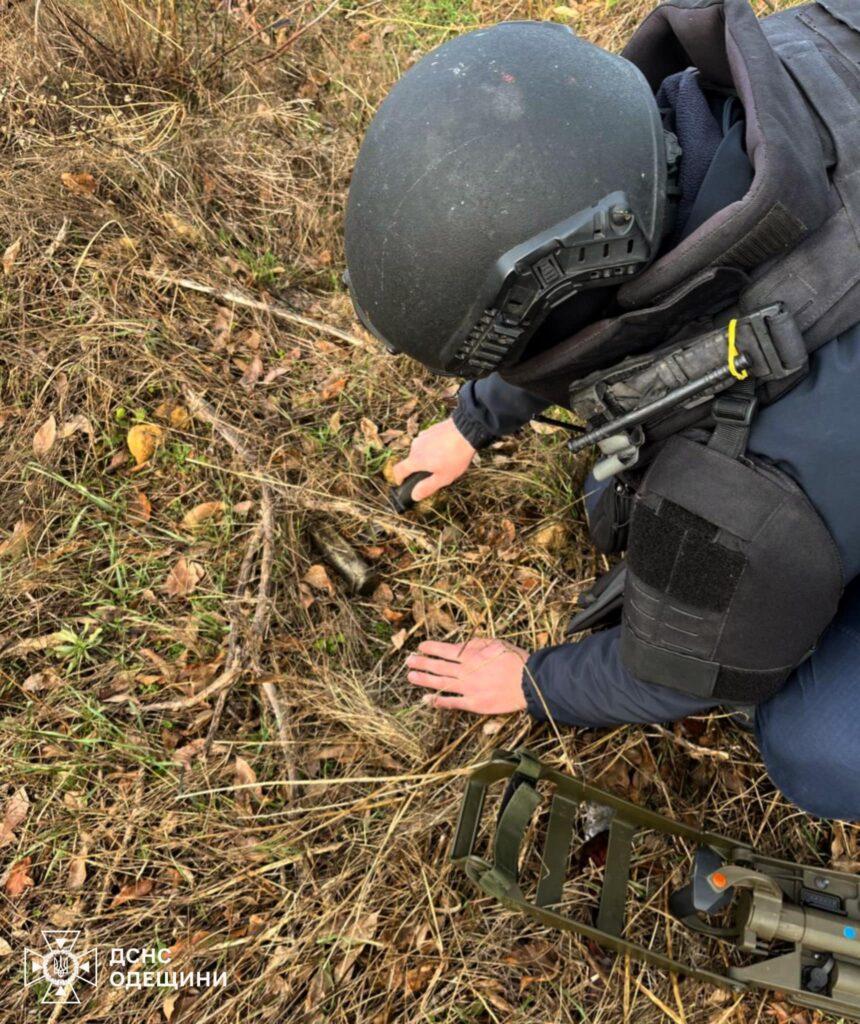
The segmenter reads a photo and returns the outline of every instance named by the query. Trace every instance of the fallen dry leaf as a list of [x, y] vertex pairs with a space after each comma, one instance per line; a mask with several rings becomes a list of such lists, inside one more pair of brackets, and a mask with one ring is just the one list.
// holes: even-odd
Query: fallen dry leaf
[[203, 241], [204, 236], [202, 231], [195, 225], [176, 214], [171, 212], [166, 212], [163, 216], [165, 222], [174, 234], [180, 239], [195, 243], [199, 243]]
[[339, 983], [348, 977], [366, 943], [373, 941], [377, 931], [379, 916], [379, 912], [371, 912], [353, 922], [349, 928], [338, 938], [338, 944], [343, 944], [347, 946], [347, 951], [341, 963], [334, 968], [334, 981]]
[[5, 807], [3, 820], [0, 826], [0, 848], [14, 841], [16, 828], [26, 819], [29, 812], [30, 803], [25, 787], [19, 787], [8, 800]]
[[263, 798], [263, 792], [261, 787], [257, 783], [257, 775], [249, 763], [240, 756], [236, 756], [234, 763], [234, 783], [237, 785], [242, 785], [250, 787], [245, 791], [250, 793], [257, 802], [262, 802]]
[[77, 852], [70, 859], [67, 877], [67, 887], [72, 890], [77, 890], [82, 888], [86, 881], [87, 875], [87, 858], [89, 850], [87, 842], [82, 840]]
[[187, 430], [190, 426], [192, 422], [192, 418], [188, 410], [182, 405], [174, 401], [167, 400], [160, 403], [155, 410], [155, 416], [160, 419], [169, 423], [172, 428], [179, 430]]
[[373, 446], [381, 447], [378, 428], [374, 422], [368, 418], [364, 417], [360, 420], [359, 427], [362, 436], [367, 443]]
[[35, 524], [22, 519], [16, 523], [10, 536], [0, 544], [0, 557], [4, 556], [9, 557], [15, 557], [26, 551], [27, 541], [34, 528]]
[[32, 446], [34, 454], [39, 458], [43, 457], [49, 452], [56, 440], [57, 436], [57, 427], [55, 415], [51, 415], [39, 428], [36, 432], [33, 438]]
[[96, 180], [92, 174], [85, 172], [76, 172], [72, 173], [66, 172], [61, 175], [61, 181], [64, 186], [74, 194], [83, 196], [92, 195], [95, 193], [97, 186]]
[[148, 462], [164, 439], [164, 429], [155, 424], [145, 423], [139, 423], [131, 427], [127, 436], [127, 445], [138, 467]]
[[183, 528], [193, 530], [198, 528], [210, 520], [221, 515], [225, 509], [225, 504], [221, 501], [209, 501], [197, 505], [184, 515], [181, 524]]
[[261, 358], [258, 353], [254, 353], [251, 359], [247, 363], [242, 377], [239, 382], [242, 387], [249, 389], [253, 387], [259, 380], [263, 371], [263, 363]]
[[35, 882], [29, 873], [32, 863], [32, 857], [28, 856], [12, 865], [7, 875], [4, 887], [6, 894], [12, 898], [17, 898], [28, 888], [34, 886]]
[[4, 275], [7, 276], [11, 275], [15, 263], [20, 251], [23, 240], [19, 237], [8, 246], [4, 252], [2, 258], [2, 266]]
[[533, 541], [536, 546], [550, 553], [558, 553], [563, 550], [567, 543], [568, 537], [567, 529], [560, 523], [551, 523], [536, 532], [533, 537]]
[[171, 426], [175, 429], [184, 431], [190, 428], [192, 421], [191, 413], [182, 405], [177, 405], [170, 411], [169, 421]]
[[54, 670], [49, 668], [36, 673], [29, 675], [22, 685], [23, 692], [39, 692], [58, 688], [64, 684], [63, 678]]
[[334, 587], [329, 577], [325, 566], [321, 564], [314, 564], [308, 569], [302, 580], [315, 589], [321, 591], [325, 591], [334, 594]]
[[246, 515], [253, 511], [255, 504], [254, 500], [245, 500], [232, 505], [232, 512], [237, 515]]
[[63, 423], [59, 430], [58, 435], [61, 439], [67, 439], [77, 433], [82, 432], [86, 433], [92, 442], [95, 432], [92, 424], [88, 418], [82, 414], [78, 414]]
[[214, 351], [220, 351], [226, 348], [229, 341], [233, 320], [233, 313], [232, 308], [221, 306], [217, 308], [212, 330], [213, 338], [212, 346]]
[[192, 593], [205, 574], [203, 567], [198, 562], [190, 561], [183, 556], [178, 559], [169, 573], [164, 586], [166, 593], [171, 597], [186, 597]]
[[152, 507], [149, 497], [142, 491], [137, 491], [132, 503], [131, 510], [134, 515], [144, 521], [149, 521], [152, 513]]
[[205, 738], [197, 738], [189, 743], [174, 750], [171, 755], [171, 760], [175, 763], [182, 765], [184, 768], [188, 768], [192, 760], [204, 749], [206, 741]]
[[395, 650], [401, 650], [405, 643], [408, 636], [408, 631], [404, 628], [395, 633], [391, 638], [391, 643]]
[[4, 939], [0, 937], [0, 957], [11, 955], [12, 949], [8, 942]]
[[144, 898], [150, 894], [154, 887], [154, 880], [143, 878], [122, 886], [119, 892], [114, 898], [111, 904], [111, 908], [117, 908], [127, 903]]
[[339, 395], [344, 390], [347, 381], [345, 377], [341, 377], [330, 381], [323, 386], [320, 392], [320, 397], [324, 400], [329, 400]]

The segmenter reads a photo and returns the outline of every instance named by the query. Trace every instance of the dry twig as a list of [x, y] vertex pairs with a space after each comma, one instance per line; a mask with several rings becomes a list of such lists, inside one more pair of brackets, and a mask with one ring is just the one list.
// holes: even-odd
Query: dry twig
[[230, 303], [270, 314], [277, 319], [329, 335], [356, 347], [366, 349], [368, 344], [355, 335], [336, 327], [291, 311], [282, 306], [257, 300], [231, 289], [223, 291], [187, 278], [175, 277], [138, 268], [135, 272], [163, 283], [209, 296], [223, 303]]

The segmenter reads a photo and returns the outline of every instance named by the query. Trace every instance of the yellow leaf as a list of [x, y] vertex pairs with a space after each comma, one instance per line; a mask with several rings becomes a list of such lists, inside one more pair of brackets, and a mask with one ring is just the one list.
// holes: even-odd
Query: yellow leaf
[[197, 226], [185, 220], [181, 217], [171, 212], [164, 213], [164, 220], [177, 237], [197, 244], [203, 240], [203, 233]]
[[32, 444], [34, 454], [40, 459], [49, 452], [55, 441], [57, 436], [57, 426], [55, 417], [51, 415], [39, 428], [34, 436]]
[[192, 530], [198, 528], [209, 520], [221, 515], [225, 507], [224, 503], [220, 501], [212, 501], [199, 504], [186, 513], [182, 520], [182, 526], [186, 529]]
[[20, 236], [7, 247], [2, 257], [2, 266], [4, 275], [7, 276], [11, 275], [16, 260], [21, 248], [22, 240]]
[[164, 441], [164, 429], [155, 424], [145, 423], [139, 423], [130, 428], [127, 437], [127, 445], [138, 466], [144, 465], [151, 459], [158, 447]]
[[167, 400], [160, 403], [155, 410], [155, 416], [169, 423], [174, 429], [185, 430], [191, 425], [192, 419], [187, 409], [183, 406], [173, 401]]
[[91, 195], [95, 193], [97, 185], [96, 180], [93, 175], [86, 172], [82, 172], [70, 173], [66, 172], [61, 175], [61, 181], [63, 185], [73, 193], [77, 195]]
[[536, 546], [550, 553], [559, 553], [564, 549], [568, 541], [568, 534], [566, 528], [560, 523], [550, 523], [536, 532], [533, 539]]
[[187, 430], [190, 426], [192, 421], [191, 416], [187, 409], [181, 405], [176, 405], [171, 411], [169, 420], [172, 427], [178, 430]]
[[561, 20], [566, 21], [575, 20], [579, 18], [579, 11], [569, 6], [561, 5], [553, 8], [552, 12], [555, 17]]

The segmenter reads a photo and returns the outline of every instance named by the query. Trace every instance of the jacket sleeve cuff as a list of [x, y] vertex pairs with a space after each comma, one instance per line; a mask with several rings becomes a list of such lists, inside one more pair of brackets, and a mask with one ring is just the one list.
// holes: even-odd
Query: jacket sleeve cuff
[[452, 413], [453, 424], [462, 435], [476, 450], [484, 448], [498, 439], [496, 435], [489, 431], [484, 424], [468, 416], [465, 410], [459, 404]]
[[539, 660], [538, 656], [541, 652], [534, 652], [527, 660], [524, 665], [521, 684], [523, 693], [526, 703], [526, 709], [530, 715], [539, 721], [547, 721], [546, 709], [543, 701], [538, 693], [536, 682], [537, 678], [536, 667]]

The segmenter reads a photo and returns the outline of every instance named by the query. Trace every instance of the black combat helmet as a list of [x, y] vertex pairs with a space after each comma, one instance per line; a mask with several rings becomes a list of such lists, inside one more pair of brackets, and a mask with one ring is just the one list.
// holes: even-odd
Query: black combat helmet
[[655, 257], [662, 233], [667, 191], [667, 146], [657, 105], [646, 79], [632, 63], [578, 38], [569, 28], [554, 23], [510, 22], [457, 37], [424, 56], [394, 87], [373, 120], [363, 142], [351, 182], [346, 220], [347, 281], [360, 320], [392, 351], [405, 352], [435, 371], [475, 378], [516, 362], [551, 312], [579, 307], [595, 310], [594, 300], [642, 269]]

